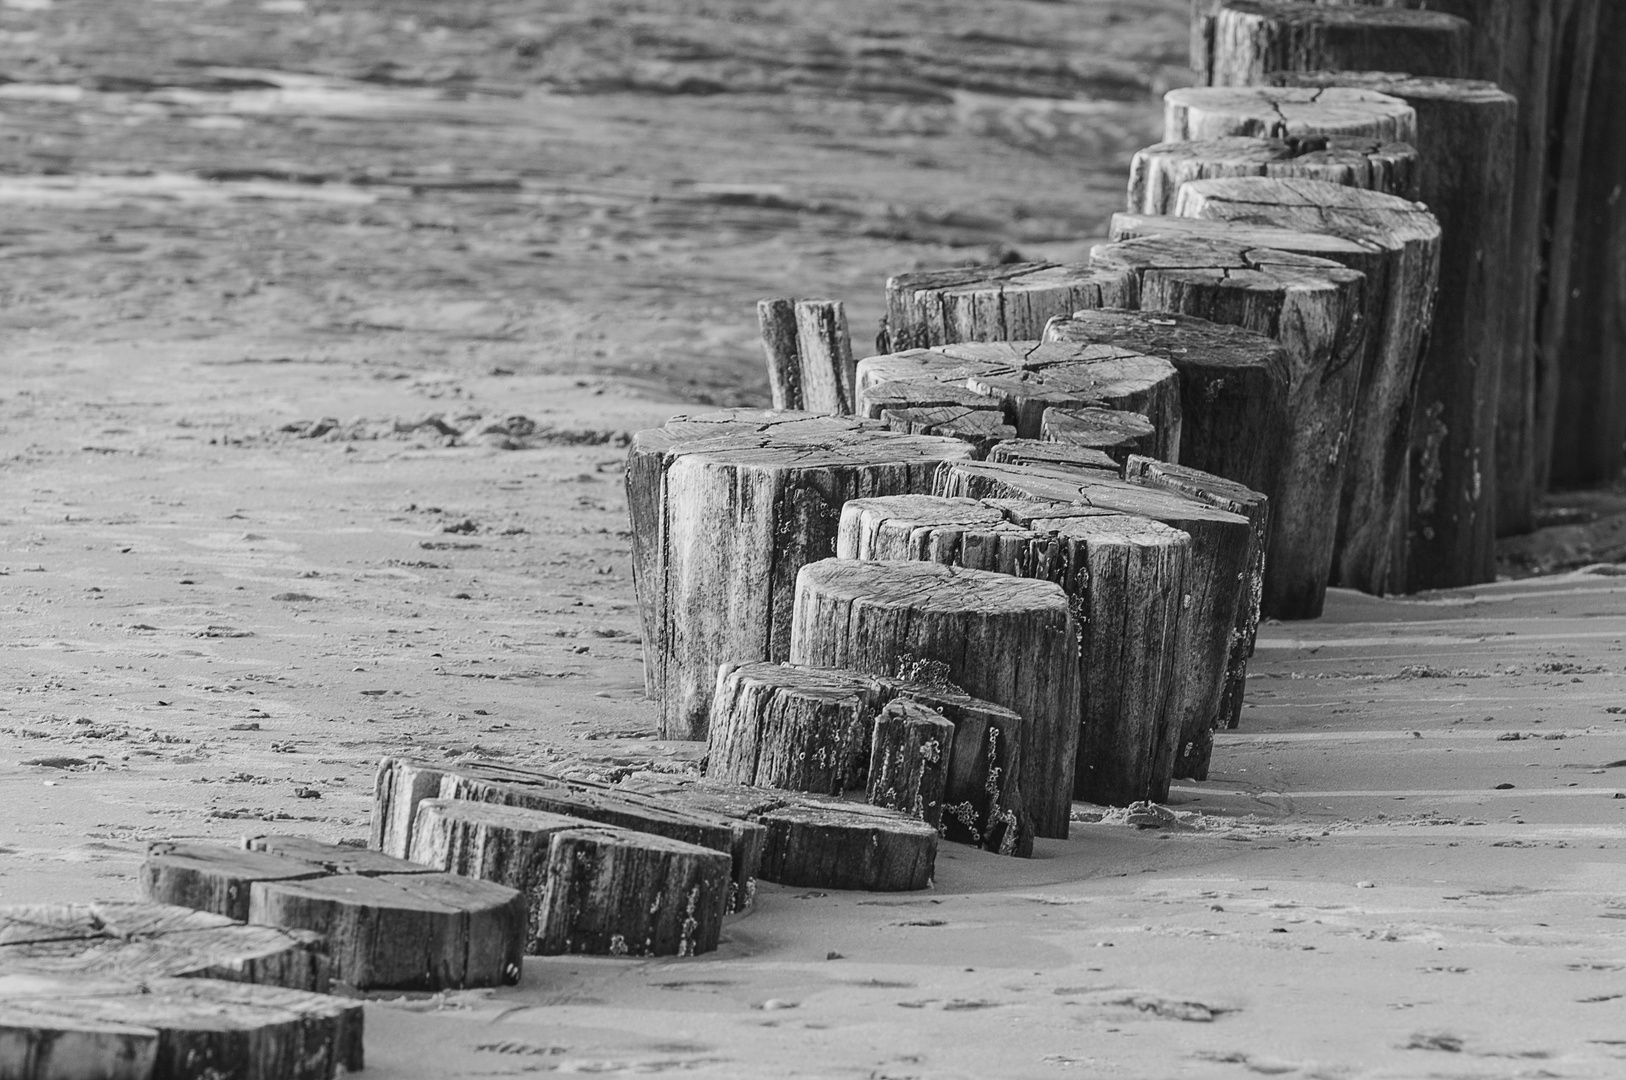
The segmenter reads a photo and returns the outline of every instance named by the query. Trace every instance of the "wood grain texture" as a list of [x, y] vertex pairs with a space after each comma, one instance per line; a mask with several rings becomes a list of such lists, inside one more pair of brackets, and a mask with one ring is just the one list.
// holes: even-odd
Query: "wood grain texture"
[[1143, 312], [1124, 309], [1081, 310], [1066, 320], [1054, 320], [1046, 329], [1046, 339], [1079, 343], [1111, 344], [1168, 360], [1179, 372], [1182, 424], [1178, 462], [1262, 489], [1274, 487], [1286, 427], [1289, 363], [1281, 346], [1268, 336], [1238, 327], [1177, 314]]
[[[1238, 603], [1222, 693], [1208, 729], [1237, 728], [1245, 692], [1247, 661], [1253, 652], [1259, 624], [1269, 529], [1270, 506], [1267, 495], [1232, 481], [1184, 466], [1134, 456], [1125, 465], [1124, 478], [1127, 482], [1177, 493], [1247, 519], [1249, 527], [1245, 587]], [[1198, 728], [1183, 742], [1176, 759], [1174, 776], [1206, 780], [1213, 739]]]
[[206, 979], [92, 979], [27, 975], [0, 975], [0, 1075], [13, 1080], [220, 1080], [229, 1076], [262, 1080], [326, 1080], [364, 1068], [362, 1004], [303, 991]]
[[621, 786], [566, 779], [538, 770], [469, 762], [456, 766], [433, 766], [398, 758], [387, 758], [381, 763], [373, 806], [374, 836], [384, 835], [403, 854], [411, 851], [413, 827], [420, 803], [427, 798], [460, 799], [540, 810], [666, 837], [729, 853], [733, 859], [736, 909], [742, 909], [752, 893], [762, 846], [762, 828], [736, 817], [678, 805]]
[[867, 796], [871, 804], [897, 810], [919, 819], [941, 832], [945, 790], [955, 738], [955, 725], [938, 712], [903, 698], [886, 704], [872, 726], [871, 756], [869, 762]]
[[545, 878], [547, 882], [533, 945], [543, 955], [581, 954], [620, 956], [691, 956], [716, 950], [724, 914], [730, 904], [731, 864], [728, 855], [670, 839], [599, 826], [584, 826], [555, 833], [550, 840]]
[[1033, 532], [1010, 523], [1000, 511], [971, 499], [949, 499], [933, 496], [897, 496], [850, 501], [844, 509], [836, 550], [837, 558], [874, 561], [913, 560], [1026, 576], [1035, 556]]
[[1285, 70], [1358, 70], [1379, 68], [1427, 76], [1459, 78], [1469, 74], [1470, 26], [1464, 19], [1436, 11], [1350, 6], [1328, 6], [1272, 0], [1223, 0], [1214, 14], [1212, 49], [1207, 81], [1213, 86], [1252, 86], [1261, 84], [1269, 73]]
[[507, 985], [518, 982], [525, 941], [526, 913], [523, 894], [505, 886], [452, 875], [431, 873], [381, 876], [337, 875], [307, 880], [254, 882], [250, 895], [250, 922], [311, 931], [326, 937], [335, 981], [353, 989], [437, 990]]
[[257, 880], [293, 880], [323, 876], [328, 872], [320, 866], [263, 853], [230, 848], [222, 845], [161, 842], [150, 845], [139, 872], [139, 886], [142, 899], [218, 914], [237, 921], [247, 921], [250, 883]]
[[[1096, 247], [1091, 258], [1101, 267], [1123, 272], [1127, 289], [1117, 306], [1178, 313], [1243, 327], [1277, 339], [1288, 361], [1287, 433], [1272, 498], [1272, 534], [1266, 572], [1265, 613], [1279, 618], [1309, 618], [1319, 615], [1332, 565], [1346, 441], [1358, 395], [1365, 340], [1364, 275], [1328, 259], [1252, 245], [1251, 226], [1214, 225], [1242, 230], [1230, 238], [1183, 235], [1171, 224], [1168, 232]], [[1356, 251], [1359, 244], [1334, 237], [1299, 233], [1299, 243], [1314, 251], [1335, 243]]]
[[772, 407], [777, 410], [800, 410], [805, 407], [801, 381], [800, 351], [798, 346], [795, 301], [787, 298], [769, 298], [758, 301], [757, 308], [760, 332], [765, 352]]
[[[1377, 74], [1353, 79], [1406, 101], [1417, 113], [1421, 197], [1441, 227], [1440, 272], [1433, 327], [1420, 368], [1412, 426], [1409, 529], [1406, 540], [1406, 591], [1459, 586], [1493, 580], [1497, 472], [1495, 431], [1499, 408], [1499, 384], [1508, 340], [1507, 309], [1523, 285], [1508, 265], [1513, 233], [1512, 216], [1517, 155], [1516, 100], [1486, 82]], [[1312, 85], [1346, 81], [1342, 72], [1282, 73], [1274, 78]]]
[[1098, 282], [1087, 266], [1051, 263], [993, 264], [895, 275], [886, 281], [886, 334], [889, 353], [960, 342], [1033, 340], [1039, 337], [1047, 320], [1084, 306], [1097, 306]]
[[1332, 582], [1378, 595], [1404, 591], [1407, 581], [1405, 560], [1409, 527], [1410, 438], [1415, 386], [1433, 322], [1433, 304], [1439, 277], [1441, 235], [1439, 222], [1423, 205], [1387, 195], [1314, 181], [1248, 178], [1194, 181], [1181, 190], [1176, 212], [1182, 216], [1330, 233], [1367, 244], [1382, 253], [1378, 259], [1338, 260], [1366, 274], [1367, 346], [1347, 452]]
[[1326, 88], [1254, 87], [1199, 87], [1172, 89], [1165, 94], [1164, 142], [1179, 142], [1233, 136], [1285, 138], [1319, 135], [1365, 136], [1385, 142], [1416, 143], [1416, 115], [1410, 106], [1398, 99], [1369, 89], [1330, 87]]
[[889, 675], [914, 659], [946, 663], [954, 683], [968, 693], [1014, 710], [1025, 719], [1021, 787], [1039, 836], [1066, 836], [1078, 732], [1078, 637], [1065, 594], [1055, 584], [923, 562], [863, 562], [834, 559], [808, 565], [799, 576], [791, 661]]
[[387, 855], [379, 851], [342, 844], [330, 844], [305, 837], [275, 834], [242, 837], [242, 846], [245, 851], [269, 854], [314, 865], [331, 874], [358, 874], [364, 876], [375, 876], [383, 874], [408, 874], [429, 872], [426, 868], [412, 860]]
[[940, 406], [889, 408], [882, 410], [880, 418], [888, 430], [906, 434], [944, 436], [969, 443], [979, 456], [985, 456], [989, 449], [1000, 442], [1016, 437], [1016, 428], [1005, 422], [1002, 409], [979, 406], [954, 405]]
[[851, 415], [854, 411], [854, 362], [851, 342], [844, 305], [838, 301], [820, 300], [797, 300], [794, 306], [798, 350], [800, 361], [801, 409], [812, 413], [831, 415]]
[[1415, 198], [1417, 159], [1415, 148], [1406, 143], [1384, 142], [1370, 137], [1319, 134], [1280, 138], [1230, 136], [1192, 141], [1160, 143], [1137, 152], [1132, 158], [1126, 210], [1133, 214], [1172, 215], [1181, 185], [1191, 180], [1247, 176], [1314, 179], [1411, 198]]
[[871, 677], [845, 672], [766, 662], [720, 666], [710, 721], [706, 775], [723, 782], [839, 795], [866, 785], [872, 727], [885, 701], [881, 685]]
[[[1116, 476], [1121, 466], [1105, 453], [1097, 450], [1039, 439], [1013, 439], [1001, 442], [990, 448], [984, 460], [996, 463], [1037, 465], [1095, 469]], [[1184, 422], [1181, 429], [1184, 442]]]
[[795, 573], [804, 564], [831, 554], [841, 507], [850, 498], [928, 491], [940, 463], [972, 456], [974, 447], [954, 439], [892, 433], [868, 419], [737, 410], [672, 420], [664, 430], [638, 433], [629, 456], [628, 492], [634, 539], [635, 578], [643, 615], [647, 690], [660, 701], [661, 731], [666, 738], [704, 739], [720, 663], [787, 659]]
[[1134, 452], [1163, 459], [1172, 459], [1178, 452], [1178, 447], [1170, 448], [1150, 420], [1135, 413], [1095, 408], [1071, 409], [1051, 407], [1041, 414], [1040, 439], [1101, 451], [1118, 463]]
[[250, 926], [218, 914], [169, 903], [104, 901], [92, 903], [0, 906], [0, 975], [29, 972], [64, 976], [139, 980], [149, 978], [210, 978], [326, 993], [331, 983], [331, 966], [323, 940], [314, 934], [265, 926]]

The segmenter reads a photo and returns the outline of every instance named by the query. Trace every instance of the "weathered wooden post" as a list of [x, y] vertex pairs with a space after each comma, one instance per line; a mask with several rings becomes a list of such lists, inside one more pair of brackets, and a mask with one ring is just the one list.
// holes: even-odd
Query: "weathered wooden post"
[[874, 720], [885, 703], [885, 693], [874, 677], [770, 662], [724, 665], [719, 669], [717, 690], [712, 702], [706, 776], [725, 782], [838, 795], [864, 786]]
[[1216, 321], [1232, 322], [1276, 338], [1289, 360], [1288, 423], [1280, 472], [1271, 495], [1273, 506], [1272, 537], [1267, 561], [1264, 606], [1266, 614], [1288, 619], [1319, 616], [1331, 567], [1343, 463], [1342, 452], [1358, 390], [1364, 345], [1364, 275], [1329, 260], [1254, 246], [1244, 232], [1234, 239], [1204, 239], [1189, 235], [1154, 235], [1096, 247], [1091, 264], [1122, 275], [1123, 286], [1111, 306], [1180, 313]]
[[773, 408], [829, 415], [851, 415], [854, 408], [854, 360], [844, 305], [836, 301], [771, 298], [758, 301], [758, 315], [767, 361]]
[[1013, 710], [1024, 718], [1021, 788], [1038, 836], [1066, 837], [1078, 733], [1079, 638], [1065, 595], [1057, 584], [923, 562], [867, 562], [831, 559], [805, 566], [798, 577], [791, 645], [791, 662], [891, 675], [912, 660], [935, 660], [947, 665], [953, 682], [967, 692]]
[[1214, 14], [1208, 82], [1216, 86], [1244, 86], [1261, 84], [1269, 73], [1280, 70], [1355, 70], [1379, 68], [1419, 75], [1456, 78], [1468, 74], [1470, 31], [1467, 21], [1441, 12], [1388, 7], [1330, 6], [1274, 0], [1222, 0]]
[[1440, 225], [1421, 204], [1377, 193], [1315, 181], [1244, 178], [1196, 181], [1182, 189], [1177, 209], [1183, 216], [1331, 233], [1374, 246], [1379, 256], [1345, 262], [1366, 274], [1367, 349], [1348, 447], [1332, 583], [1381, 595], [1405, 590], [1410, 478], [1409, 445], [1414, 387], [1433, 316], [1433, 303], [1439, 275]]
[[886, 333], [891, 353], [959, 342], [1036, 340], [1050, 317], [1067, 314], [1080, 307], [1099, 306], [1095, 298], [1097, 288], [1087, 266], [1049, 263], [1020, 263], [965, 267], [895, 275], [886, 281]]
[[1268, 87], [1205, 87], [1172, 89], [1165, 94], [1164, 142], [1180, 142], [1234, 136], [1288, 138], [1318, 135], [1356, 136], [1416, 145], [1416, 116], [1411, 107], [1399, 99], [1365, 88], [1272, 86]]
[[974, 447], [954, 439], [896, 434], [866, 419], [738, 410], [670, 421], [666, 427], [638, 433], [629, 452], [627, 486], [633, 537], [635, 583], [644, 620], [646, 684], [661, 706], [661, 729], [666, 738], [704, 739], [719, 663], [787, 659], [796, 572], [804, 564], [831, 555], [842, 505], [851, 497], [929, 492], [940, 463], [972, 456]]
[[1441, 230], [1440, 277], [1433, 324], [1417, 387], [1412, 436], [1412, 502], [1406, 560], [1406, 591], [1459, 586], [1493, 580], [1496, 497], [1496, 429], [1499, 381], [1508, 340], [1507, 313], [1525, 269], [1509, 271], [1516, 156], [1516, 100], [1490, 83], [1351, 72], [1281, 72], [1271, 77], [1304, 88], [1353, 84], [1405, 100], [1417, 113], [1417, 141], [1420, 158], [1420, 198], [1439, 221]]
[[1130, 213], [1172, 215], [1181, 185], [1191, 180], [1247, 176], [1314, 179], [1411, 198], [1416, 194], [1416, 150], [1408, 144], [1381, 142], [1368, 136], [1311, 135], [1291, 138], [1264, 138], [1231, 136], [1193, 141], [1160, 143], [1137, 152], [1131, 162], [1127, 208]]

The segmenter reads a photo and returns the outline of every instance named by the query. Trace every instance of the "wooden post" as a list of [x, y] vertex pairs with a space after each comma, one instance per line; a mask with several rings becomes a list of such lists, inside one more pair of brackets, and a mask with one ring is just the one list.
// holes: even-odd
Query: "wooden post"
[[1182, 216], [1328, 232], [1373, 246], [1380, 257], [1344, 261], [1367, 275], [1366, 300], [1367, 347], [1347, 453], [1332, 582], [1378, 595], [1404, 591], [1408, 582], [1405, 562], [1409, 524], [1409, 439], [1413, 417], [1413, 393], [1433, 318], [1433, 304], [1439, 276], [1441, 234], [1438, 221], [1419, 204], [1373, 192], [1312, 181], [1249, 179], [1196, 181], [1182, 189], [1178, 209]]
[[792, 662], [890, 675], [912, 659], [936, 660], [948, 665], [954, 683], [970, 694], [1010, 708], [1024, 718], [1021, 787], [1039, 836], [1065, 837], [1073, 787], [1073, 764], [1078, 736], [1078, 637], [1065, 594], [1055, 584], [930, 563], [829, 560], [807, 565], [798, 577], [791, 651]]
[[955, 741], [955, 725], [939, 713], [907, 700], [894, 700], [883, 709], [873, 725], [868, 790], [869, 803], [895, 809], [917, 817], [941, 832], [946, 782]]
[[1131, 162], [1127, 209], [1130, 213], [1165, 215], [1174, 213], [1180, 186], [1187, 181], [1212, 178], [1247, 176], [1314, 179], [1415, 199], [1416, 185], [1416, 150], [1407, 143], [1384, 143], [1368, 137], [1311, 135], [1301, 137], [1273, 139], [1233, 136], [1193, 141], [1160, 143], [1137, 152]]
[[758, 318], [766, 355], [773, 408], [784, 410], [799, 410], [822, 415], [851, 415], [854, 407], [854, 360], [844, 305], [836, 301], [771, 298], [758, 301]]
[[1155, 313], [1118, 309], [1081, 310], [1068, 319], [1053, 321], [1046, 329], [1046, 340], [1113, 345], [1169, 360], [1179, 372], [1182, 424], [1178, 462], [1264, 491], [1274, 489], [1286, 427], [1289, 365], [1284, 349], [1270, 337], [1243, 328], [1172, 313]]
[[1068, 409], [1051, 407], [1044, 410], [1041, 419], [1041, 439], [1102, 451], [1117, 462], [1123, 461], [1133, 452], [1165, 460], [1175, 457], [1179, 447], [1170, 448], [1151, 422], [1139, 414], [1096, 408]]
[[1417, 78], [1373, 73], [1312, 72], [1275, 75], [1302, 87], [1353, 81], [1406, 101], [1417, 113], [1421, 198], [1438, 220], [1442, 233], [1439, 284], [1433, 327], [1418, 377], [1411, 441], [1412, 474], [1405, 592], [1493, 581], [1497, 469], [1496, 446], [1499, 383], [1508, 339], [1507, 318], [1525, 268], [1509, 271], [1515, 170], [1517, 165], [1516, 100], [1490, 84], [1476, 81]]
[[998, 443], [991, 447], [985, 458], [988, 462], [1011, 464], [1024, 464], [1070, 468], [1084, 468], [1102, 471], [1116, 477], [1121, 471], [1119, 463], [1106, 454], [1098, 450], [1042, 440], [1014, 439]]
[[851, 673], [764, 662], [720, 666], [710, 721], [706, 776], [725, 782], [838, 795], [865, 786], [875, 717], [885, 703], [881, 686], [872, 678]]
[[877, 561], [913, 560], [1032, 577], [1034, 533], [1010, 523], [1000, 511], [971, 499], [948, 499], [931, 496], [897, 496], [849, 501], [844, 508], [835, 553], [838, 558]]
[[1347, 70], [1380, 69], [1456, 79], [1468, 75], [1470, 28], [1465, 20], [1435, 11], [1290, 3], [1279, 0], [1223, 0], [1215, 14], [1209, 83], [1216, 86], [1248, 86], [1262, 84], [1269, 73], [1282, 70]]
[[939, 463], [973, 456], [973, 446], [952, 439], [891, 433], [870, 420], [737, 410], [694, 419], [675, 418], [666, 428], [637, 433], [629, 455], [628, 494], [633, 533], [635, 582], [643, 615], [647, 688], [660, 701], [660, 730], [665, 738], [705, 739], [719, 663], [787, 659], [795, 575], [800, 566], [831, 554], [842, 505], [850, 498], [929, 491]]
[[1098, 305], [1095, 282], [1087, 266], [1046, 263], [990, 264], [891, 276], [886, 282], [887, 324], [891, 353], [960, 342], [1033, 340], [1039, 338], [1046, 321], [1081, 307]]
[[[1235, 627], [1231, 635], [1224, 687], [1209, 729], [1238, 727], [1245, 689], [1247, 660], [1253, 653], [1259, 621], [1269, 529], [1270, 505], [1267, 496], [1232, 481], [1181, 465], [1172, 465], [1142, 457], [1131, 457], [1124, 467], [1124, 481], [1174, 492], [1247, 519], [1250, 531], [1247, 553], [1246, 586], [1237, 607]], [[1197, 729], [1182, 745], [1176, 761], [1174, 776], [1183, 778], [1206, 779], [1213, 737]]]
[[0, 1076], [22, 1080], [56, 1080], [67, 1077], [106, 1080], [208, 1080], [219, 1077], [252, 1077], [264, 1080], [330, 1080], [363, 1069], [363, 1003], [315, 993], [210, 979], [107, 977], [94, 980], [59, 972], [21, 979], [0, 980], [0, 1014], [4, 1014], [6, 1038], [0, 1041]]
[[[325, 941], [316, 934], [267, 926], [252, 926], [216, 912], [163, 902], [104, 901], [91, 903], [0, 906], [0, 974], [73, 973], [90, 979], [113, 978], [135, 980], [165, 978], [215, 979], [323, 993], [330, 991], [332, 967]], [[203, 845], [155, 845], [173, 873], [192, 851], [209, 848], [212, 870], [223, 866], [233, 850]], [[141, 878], [150, 880], [150, 872], [144, 864]]]
[[1364, 136], [1387, 142], [1416, 143], [1416, 116], [1409, 105], [1393, 97], [1367, 89], [1331, 87], [1326, 88], [1254, 87], [1178, 88], [1165, 93], [1164, 142], [1179, 142], [1233, 136], [1288, 138], [1316, 135]]
[[[1274, 505], [1264, 604], [1265, 614], [1283, 618], [1311, 618], [1320, 614], [1332, 562], [1345, 441], [1357, 395], [1364, 344], [1364, 276], [1329, 260], [1252, 246], [1244, 233], [1231, 240], [1155, 235], [1094, 248], [1091, 259], [1098, 268], [1122, 274], [1125, 286], [1111, 306], [1173, 312], [1237, 324], [1277, 339], [1289, 360], [1288, 425], [1278, 482], [1269, 493]], [[1331, 242], [1337, 238], [1305, 239], [1306, 244]]]

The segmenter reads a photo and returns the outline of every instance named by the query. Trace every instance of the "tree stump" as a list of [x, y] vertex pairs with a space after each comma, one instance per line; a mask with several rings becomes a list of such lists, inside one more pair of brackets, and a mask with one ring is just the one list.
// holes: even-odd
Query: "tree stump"
[[1270, 73], [1283, 70], [1348, 70], [1381, 69], [1457, 79], [1469, 73], [1470, 26], [1465, 20], [1439, 12], [1387, 7], [1331, 6], [1275, 0], [1223, 0], [1214, 16], [1209, 83], [1214, 86], [1256, 86]]
[[764, 662], [721, 666], [710, 718], [707, 775], [723, 782], [837, 795], [866, 785], [872, 726], [885, 701], [880, 685], [872, 678], [851, 673]]
[[758, 301], [759, 320], [768, 364], [770, 388], [774, 409], [804, 411], [815, 414], [848, 415], [854, 410], [854, 361], [844, 306], [838, 301], [773, 299]]
[[311, 879], [256, 882], [251, 889], [250, 922], [314, 931], [326, 937], [334, 966], [334, 980], [353, 989], [438, 990], [511, 984], [519, 980], [526, 925], [524, 897], [515, 890], [486, 882], [444, 874], [380, 875], [376, 876], [338, 875]]
[[1087, 266], [1046, 263], [1021, 263], [964, 267], [891, 276], [886, 282], [885, 351], [893, 353], [959, 342], [1025, 341], [1038, 339], [1048, 319], [1068, 314], [1081, 307], [1098, 306], [1097, 285]]
[[[1039, 439], [1013, 439], [1001, 442], [990, 448], [984, 460], [995, 463], [1040, 465], [1054, 467], [1095, 469], [1116, 476], [1120, 470], [1120, 465], [1102, 451]], [[1182, 420], [1182, 441], [1184, 442], [1185, 426]]]
[[795, 575], [800, 566], [830, 554], [842, 505], [850, 498], [928, 491], [939, 464], [971, 456], [975, 449], [958, 440], [888, 433], [868, 419], [741, 411], [671, 421], [666, 429], [641, 432], [634, 439], [628, 466], [628, 492], [634, 539], [635, 581], [643, 614], [647, 685], [660, 704], [660, 731], [665, 738], [704, 739], [719, 663], [787, 659]]
[[1134, 452], [1162, 459], [1172, 457], [1178, 448], [1171, 450], [1150, 421], [1135, 413], [1095, 408], [1075, 409], [1047, 408], [1041, 416], [1041, 439], [1102, 451], [1119, 464]]
[[1031, 858], [1033, 846], [1033, 824], [1022, 798], [1019, 780], [1022, 718], [1009, 709], [965, 695], [954, 688], [888, 681], [899, 699], [915, 702], [937, 712], [953, 724], [954, 733], [943, 796], [942, 834], [948, 839], [972, 844], [1000, 854]]
[[946, 783], [955, 739], [955, 725], [939, 713], [904, 699], [890, 702], [876, 718], [872, 731], [872, 750], [869, 765], [868, 799], [872, 804], [905, 812], [941, 831]]
[[[1356, 82], [1381, 87], [1416, 110], [1421, 199], [1438, 220], [1441, 232], [1439, 284], [1433, 322], [1416, 387], [1411, 440], [1410, 504], [1405, 591], [1453, 587], [1494, 579], [1498, 386], [1509, 336], [1508, 309], [1516, 306], [1529, 267], [1510, 269], [1513, 200], [1517, 159], [1516, 100], [1491, 84], [1475, 81], [1356, 75]], [[1285, 73], [1279, 77], [1305, 84], [1346, 77], [1342, 72]]]
[[[1287, 421], [1288, 361], [1282, 347], [1269, 337], [1238, 327], [1181, 315], [1116, 309], [1078, 311], [1069, 319], [1053, 321], [1046, 329], [1047, 340], [1115, 345], [1171, 361], [1180, 376], [1182, 425], [1179, 462], [1263, 490], [1274, 487]], [[1015, 460], [991, 453], [986, 460]]]
[[[1329, 260], [1252, 246], [1245, 231], [1232, 240], [1155, 235], [1098, 247], [1091, 254], [1097, 266], [1124, 274], [1126, 288], [1113, 306], [1175, 312], [1238, 325], [1275, 337], [1288, 359], [1287, 432], [1275, 488], [1266, 492], [1273, 499], [1272, 534], [1267, 561], [1265, 614], [1281, 618], [1311, 618], [1320, 614], [1332, 562], [1343, 467], [1343, 450], [1359, 389], [1359, 377], [1365, 344], [1363, 275]], [[1306, 246], [1338, 240], [1298, 234]]]
[[1383, 141], [1416, 144], [1416, 117], [1411, 107], [1401, 100], [1373, 90], [1335, 87], [1312, 89], [1250, 86], [1246, 87], [1205, 87], [1172, 89], [1165, 94], [1165, 122], [1163, 142], [1179, 142], [1235, 136], [1290, 138], [1317, 135], [1363, 136]]
[[1416, 191], [1417, 153], [1410, 144], [1382, 142], [1369, 137], [1316, 135], [1273, 139], [1233, 136], [1193, 141], [1160, 143], [1137, 152], [1131, 163], [1127, 210], [1133, 214], [1172, 215], [1181, 185], [1192, 180], [1246, 176], [1315, 179], [1414, 199]]
[[151, 978], [202, 978], [251, 983], [324, 993], [330, 987], [331, 967], [324, 942], [315, 934], [263, 926], [249, 926], [225, 916], [164, 903], [106, 901], [82, 904], [47, 904], [0, 906], [0, 977], [29, 973], [73, 977], [138, 981]]
[[251, 1077], [257, 1080], [327, 1080], [363, 1069], [363, 1004], [297, 990], [208, 979], [90, 979], [56, 976], [0, 975], [0, 1075], [14, 1080], [213, 1080], [223, 1077]]
[[1182, 216], [1332, 233], [1376, 247], [1381, 257], [1344, 261], [1367, 275], [1366, 302], [1367, 348], [1347, 454], [1332, 582], [1378, 595], [1403, 591], [1408, 577], [1405, 571], [1413, 391], [1433, 318], [1433, 301], [1439, 274], [1440, 223], [1419, 204], [1380, 194], [1313, 181], [1256, 179], [1200, 180], [1182, 189], [1178, 210]]
[[837, 558], [876, 561], [902, 560], [923, 561], [1030, 577], [1029, 564], [1034, 556], [1032, 531], [1011, 524], [999, 510], [969, 499], [947, 499], [931, 496], [897, 496], [851, 501], [845, 506], [836, 549]]
[[938, 838], [936, 831], [918, 819], [891, 809], [804, 793], [715, 783], [707, 780], [686, 782], [644, 778], [625, 782], [637, 790], [678, 806], [737, 817], [765, 829], [761, 879], [791, 886], [879, 891], [923, 890], [931, 885]]
[[1247, 660], [1253, 653], [1259, 620], [1269, 531], [1269, 502], [1266, 496], [1243, 485], [1194, 469], [1134, 456], [1126, 463], [1124, 477], [1127, 482], [1177, 493], [1247, 519], [1250, 528], [1245, 584], [1239, 601], [1225, 671], [1224, 686], [1216, 709], [1205, 728], [1200, 722], [1184, 731], [1173, 774], [1178, 778], [1206, 779], [1212, 748], [1212, 729], [1238, 727], [1245, 689]]
[[376, 779], [373, 815], [373, 844], [387, 853], [410, 853], [418, 805], [426, 798], [460, 799], [540, 810], [681, 841], [731, 854], [735, 884], [734, 909], [743, 910], [752, 892], [763, 843], [763, 828], [735, 817], [675, 805], [620, 786], [565, 779], [540, 771], [472, 762], [452, 767], [430, 766], [403, 759], [384, 758]]
[[1066, 837], [1078, 732], [1078, 637], [1065, 594], [1055, 584], [929, 563], [831, 560], [810, 564], [799, 577], [792, 643], [792, 662], [890, 675], [912, 660], [932, 660], [947, 664], [951, 681], [970, 694], [1011, 709], [1024, 718], [1021, 788], [1038, 836]]

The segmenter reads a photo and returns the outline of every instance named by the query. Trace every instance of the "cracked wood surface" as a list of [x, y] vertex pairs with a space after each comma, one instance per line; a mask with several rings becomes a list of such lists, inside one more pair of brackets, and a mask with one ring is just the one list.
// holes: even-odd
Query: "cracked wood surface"
[[1196, 87], [1175, 89], [1166, 92], [1163, 142], [1178, 142], [1236, 136], [1283, 138], [1322, 135], [1364, 136], [1388, 142], [1416, 144], [1416, 116], [1406, 102], [1371, 89], [1335, 87], [1253, 87]]
[[1415, 148], [1406, 143], [1386, 142], [1364, 136], [1316, 135], [1288, 138], [1261, 138], [1236, 135], [1190, 141], [1160, 143], [1137, 152], [1131, 162], [1126, 210], [1133, 214], [1172, 215], [1181, 185], [1190, 180], [1240, 176], [1313, 179], [1415, 198], [1417, 157]]
[[1313, 3], [1287, 3], [1280, 0], [1220, 0], [1211, 25], [1212, 41], [1202, 50], [1210, 57], [1205, 80], [1212, 86], [1252, 86], [1264, 82], [1269, 73], [1285, 70], [1351, 70], [1378, 69], [1409, 72], [1425, 76], [1462, 77], [1469, 73], [1471, 25], [1465, 20], [1442, 12], [1390, 7], [1326, 6]]

